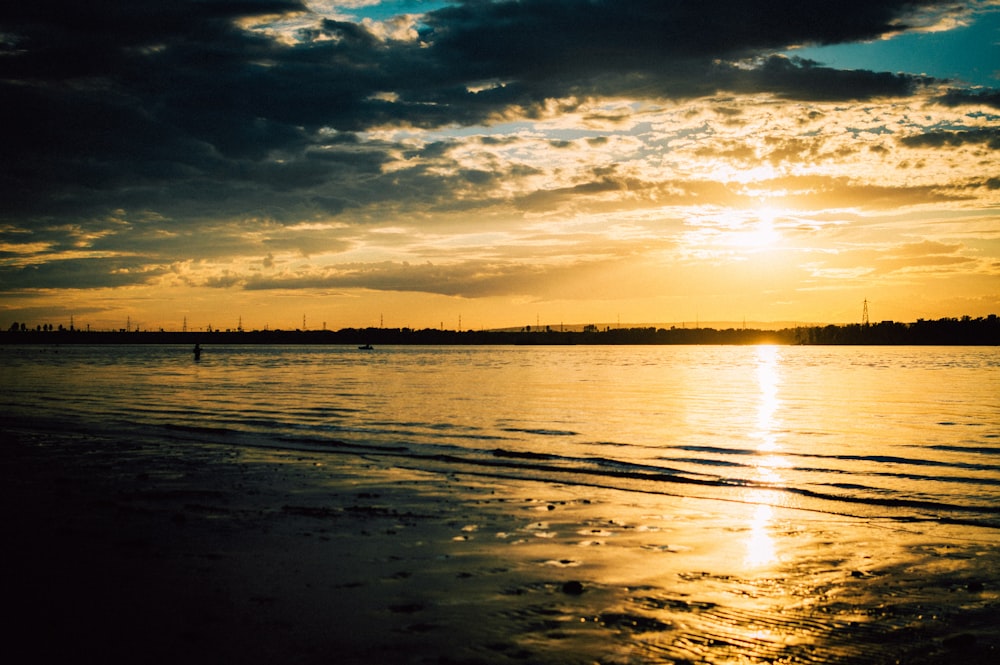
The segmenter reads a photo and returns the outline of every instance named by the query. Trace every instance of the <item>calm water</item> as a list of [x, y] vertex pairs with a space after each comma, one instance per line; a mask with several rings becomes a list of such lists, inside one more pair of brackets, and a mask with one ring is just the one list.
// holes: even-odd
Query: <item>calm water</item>
[[613, 487], [636, 491], [764, 503], [885, 520], [956, 520], [1000, 528], [1000, 350], [992, 347], [730, 347], [699, 346], [622, 347], [386, 347], [367, 352], [351, 347], [301, 346], [208, 346], [197, 363], [188, 349], [175, 346], [0, 347], [2, 427], [55, 428], [134, 437], [188, 439], [330, 451], [332, 465], [339, 454], [378, 456], [415, 468]]

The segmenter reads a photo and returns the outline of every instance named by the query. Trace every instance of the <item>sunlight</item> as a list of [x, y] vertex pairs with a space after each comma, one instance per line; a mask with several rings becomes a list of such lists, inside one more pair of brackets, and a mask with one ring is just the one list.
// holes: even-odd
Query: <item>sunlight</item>
[[751, 254], [772, 250], [784, 239], [775, 224], [781, 215], [780, 211], [764, 203], [752, 208], [728, 208], [710, 207], [703, 210], [697, 215], [688, 215], [688, 225], [695, 229], [688, 237], [688, 242], [693, 245], [715, 247], [742, 254]]
[[[759, 402], [757, 412], [757, 429], [752, 435], [758, 439], [757, 450], [761, 454], [755, 458], [754, 478], [757, 482], [781, 486], [785, 481], [780, 471], [792, 465], [776, 451], [780, 449], [778, 438], [780, 422], [777, 417], [780, 402], [778, 398], [780, 379], [778, 368], [780, 356], [779, 349], [772, 345], [763, 345], [756, 348], [757, 362], [756, 372], [759, 391]], [[775, 542], [769, 531], [773, 515], [772, 504], [781, 499], [773, 491], [756, 490], [747, 499], [757, 504], [749, 520], [749, 533], [746, 544], [745, 565], [752, 567], [766, 566], [777, 561]]]
[[777, 396], [779, 380], [777, 369], [778, 351], [777, 347], [770, 345], [757, 346], [757, 378], [760, 391], [760, 402], [758, 407], [757, 420], [758, 429], [755, 435], [761, 441], [757, 449], [762, 452], [775, 450], [777, 446], [777, 436], [775, 431], [777, 423], [775, 417], [779, 403]]
[[757, 504], [750, 520], [750, 530], [746, 545], [746, 553], [744, 561], [747, 566], [756, 567], [768, 565], [777, 561], [775, 542], [769, 531], [769, 527], [773, 516], [773, 510], [771, 506], [766, 504]]
[[773, 207], [762, 205], [751, 211], [749, 228], [741, 232], [737, 242], [738, 246], [753, 251], [763, 251], [771, 248], [781, 241], [781, 235], [775, 228], [775, 220], [778, 213]]

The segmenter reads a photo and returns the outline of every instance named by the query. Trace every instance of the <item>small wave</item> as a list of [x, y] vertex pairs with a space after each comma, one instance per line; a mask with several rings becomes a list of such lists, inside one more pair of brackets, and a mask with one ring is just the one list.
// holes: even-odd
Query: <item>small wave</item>
[[690, 445], [684, 445], [680, 446], [672, 446], [671, 449], [681, 450], [689, 452], [699, 452], [723, 454], [738, 455], [759, 455], [760, 451], [753, 449], [748, 449], [710, 446]]
[[544, 436], [577, 436], [580, 434], [574, 431], [538, 428], [502, 428], [502, 431], [514, 433], [523, 433]]
[[[928, 447], [931, 449], [936, 450], [985, 455], [1000, 455], [1000, 447], [995, 448], [988, 446], [967, 446], [955, 445], [939, 444]], [[985, 435], [989, 437], [992, 435]]]
[[557, 458], [552, 454], [518, 451], [511, 451], [497, 448], [493, 450], [493, 454], [495, 457], [515, 459], [548, 460]]
[[873, 489], [867, 486], [853, 483], [827, 483], [828, 486], [833, 487], [840, 489], [853, 490], [863, 490], [870, 491]]
[[685, 463], [697, 465], [720, 467], [745, 468], [753, 468], [752, 465], [725, 460], [719, 460], [700, 458], [692, 458], [676, 457], [674, 458], [666, 457], [659, 458], [664, 461]]
[[[855, 484], [828, 485], [830, 490], [843, 489], [847, 492], [840, 492], [786, 486], [752, 480], [720, 477], [697, 477], [676, 469], [634, 464], [599, 458], [569, 458], [556, 455], [494, 449], [489, 459], [452, 453], [427, 454], [410, 452], [405, 457], [418, 464], [430, 461], [446, 464], [450, 469], [463, 468], [467, 474], [474, 468], [478, 474], [489, 476], [552, 480], [557, 478], [563, 483], [669, 495], [694, 496], [678, 486], [695, 486], [710, 490], [765, 490], [822, 501], [814, 508], [802, 507], [808, 510], [849, 515], [855, 514], [847, 505], [900, 509], [917, 512], [884, 514], [865, 511], [860, 514], [872, 519], [890, 519], [906, 521], [943, 521], [1000, 529], [998, 521], [975, 516], [1000, 515], [1000, 506], [952, 504], [948, 502], [890, 496], [872, 496], [878, 489]], [[741, 495], [713, 495], [717, 498], [742, 501]]]
[[[784, 487], [780, 490], [790, 493], [813, 498], [876, 506], [918, 509], [932, 511], [993, 514], [1000, 515], [1000, 506], [990, 505], [964, 505], [935, 501], [894, 497], [860, 496], [833, 494], [802, 488]], [[849, 486], [861, 489], [872, 489], [861, 486]], [[830, 487], [842, 487], [839, 484]]]
[[323, 450], [375, 454], [404, 454], [410, 452], [410, 448], [404, 445], [381, 445], [353, 443], [340, 440], [322, 439], [304, 439], [300, 437], [286, 437], [280, 436], [273, 439], [294, 448], [305, 447]]
[[320, 407], [314, 406], [295, 410], [298, 413], [313, 415], [321, 417], [336, 416], [343, 414], [352, 415], [365, 412], [361, 408], [322, 406]]
[[971, 470], [994, 471], [1000, 471], [1000, 466], [994, 465], [949, 461], [942, 461], [925, 459], [875, 455], [868, 456], [856, 455], [831, 455], [803, 454], [799, 453], [795, 456], [823, 459], [830, 459], [842, 461], [872, 462], [882, 464], [892, 464], [966, 469]]
[[[359, 441], [329, 435], [316, 437], [243, 431], [209, 425], [163, 424], [164, 429], [200, 439], [228, 443], [366, 457], [380, 457], [397, 466], [432, 472], [473, 474], [486, 477], [561, 483], [586, 487], [600, 487], [621, 491], [740, 502], [748, 502], [748, 491], [767, 490], [775, 505], [833, 514], [849, 515], [869, 519], [958, 523], [1000, 529], [1000, 505], [956, 504], [947, 501], [894, 494], [877, 495], [880, 489], [854, 483], [801, 487], [719, 475], [703, 474], [666, 465], [645, 464], [598, 456], [568, 456], [550, 452], [538, 452], [503, 448], [479, 449], [449, 445], [395, 445], [390, 441], [372, 439], [370, 430], [362, 432], [364, 439]], [[803, 498], [806, 502], [782, 499], [781, 495]]]
[[238, 433], [237, 431], [229, 428], [191, 425], [171, 423], [167, 423], [162, 426], [167, 430], [206, 435], [234, 435]]
[[[969, 462], [934, 460], [922, 458], [881, 455], [828, 455], [812, 453], [781, 452], [786, 457], [858, 462], [869, 462], [879, 464], [890, 464], [950, 468], [983, 471], [1000, 471], [1000, 465], [984, 464]], [[754, 449], [687, 445], [670, 447], [676, 450], [738, 456], [758, 456], [772, 454]], [[990, 454], [1000, 454], [1000, 450], [987, 447], [934, 446], [933, 449]]]

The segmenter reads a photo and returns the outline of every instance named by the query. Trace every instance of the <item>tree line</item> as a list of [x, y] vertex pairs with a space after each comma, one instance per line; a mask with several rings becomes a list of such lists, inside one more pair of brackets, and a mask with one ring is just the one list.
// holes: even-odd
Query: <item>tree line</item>
[[0, 343], [68, 343], [111, 344], [115, 343], [182, 344], [207, 343], [230, 344], [433, 344], [564, 345], [720, 344], [725, 345], [759, 344], [846, 345], [1000, 345], [1000, 319], [992, 314], [986, 317], [946, 318], [905, 323], [886, 321], [873, 324], [855, 324], [795, 327], [772, 330], [738, 328], [636, 327], [599, 329], [591, 324], [580, 331], [567, 331], [526, 327], [518, 331], [462, 331], [435, 329], [387, 328], [347, 328], [335, 330], [168, 332], [90, 331], [45, 324], [32, 328], [20, 323], [12, 324], [5, 333], [0, 333]]

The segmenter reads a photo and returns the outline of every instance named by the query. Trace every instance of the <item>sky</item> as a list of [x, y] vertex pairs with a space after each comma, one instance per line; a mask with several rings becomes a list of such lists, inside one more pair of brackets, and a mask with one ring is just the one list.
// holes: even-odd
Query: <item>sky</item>
[[0, 21], [0, 329], [19, 323], [98, 329], [188, 330], [383, 327], [482, 329], [541, 325], [748, 322], [859, 323], [866, 300], [872, 322], [1000, 314], [1000, 1], [798, 0], [111, 0], [4, 2]]

